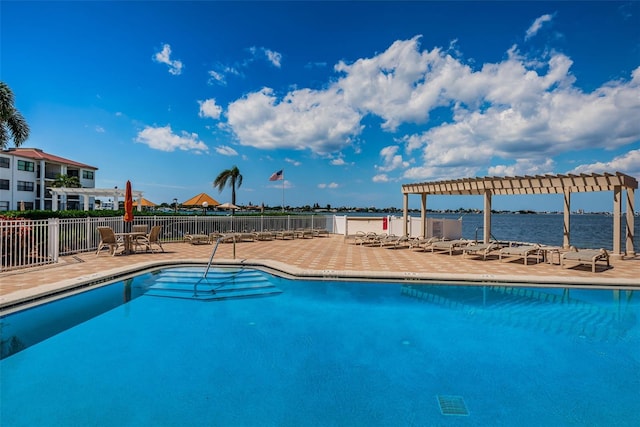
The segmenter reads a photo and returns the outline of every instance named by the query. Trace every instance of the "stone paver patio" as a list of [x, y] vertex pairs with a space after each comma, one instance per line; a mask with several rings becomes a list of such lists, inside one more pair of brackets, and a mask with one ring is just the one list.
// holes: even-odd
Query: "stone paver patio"
[[[484, 261], [480, 258], [410, 250], [406, 248], [394, 249], [356, 245], [339, 234], [326, 237], [286, 240], [243, 242], [234, 244], [230, 243], [220, 243], [213, 263], [259, 265], [294, 276], [321, 278], [377, 278], [392, 280], [433, 280], [446, 282], [467, 281], [485, 282], [498, 281], [528, 284], [575, 284], [587, 286], [609, 286], [640, 287], [640, 255], [630, 260], [611, 259], [611, 268], [599, 267], [595, 274], [589, 266], [562, 268], [556, 264], [541, 263], [525, 265], [520, 258], [509, 262], [498, 260], [496, 256]], [[56, 265], [0, 273], [0, 309], [22, 300], [91, 282], [96, 282], [153, 266], [174, 263], [208, 263], [213, 244], [164, 243], [165, 253], [140, 253], [110, 257], [106, 250], [97, 257], [94, 252], [62, 257]]]

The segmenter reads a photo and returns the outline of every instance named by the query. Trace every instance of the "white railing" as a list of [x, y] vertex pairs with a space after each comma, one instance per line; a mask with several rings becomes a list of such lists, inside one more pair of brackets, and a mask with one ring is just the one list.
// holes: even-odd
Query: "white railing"
[[[0, 272], [41, 265], [56, 263], [60, 255], [69, 255], [97, 250], [100, 239], [97, 226], [109, 226], [116, 232], [123, 232], [130, 224], [125, 225], [121, 217], [94, 217], [71, 219], [25, 220], [8, 220], [0, 219]], [[148, 229], [156, 225], [162, 225], [161, 240], [165, 242], [172, 241], [182, 241], [185, 234], [202, 234], [231, 232], [272, 231], [304, 229], [322, 229], [334, 233], [334, 216], [316, 215], [284, 216], [206, 216], [136, 216], [132, 225], [146, 225]]]
[[37, 266], [52, 263], [57, 261], [57, 255], [54, 246], [50, 244], [50, 238], [56, 235], [55, 229], [51, 228], [49, 220], [0, 220], [0, 271], [9, 270], [19, 268], [26, 266]]

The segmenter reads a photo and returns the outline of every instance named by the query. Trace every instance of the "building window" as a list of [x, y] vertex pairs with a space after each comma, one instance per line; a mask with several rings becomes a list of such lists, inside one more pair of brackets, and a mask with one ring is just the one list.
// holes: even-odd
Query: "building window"
[[9, 209], [9, 201], [0, 201], [0, 211], [8, 211]]
[[82, 178], [85, 179], [93, 180], [94, 178], [94, 172], [92, 171], [83, 170], [82, 173]]
[[22, 160], [18, 160], [18, 170], [23, 171], [34, 172], [34, 167], [36, 165], [32, 162]]
[[0, 190], [9, 190], [10, 188], [10, 181], [5, 179], [0, 179]]
[[0, 168], [9, 168], [10, 166], [10, 159], [6, 157], [0, 157]]
[[34, 183], [32, 182], [21, 181], [17, 181], [17, 190], [20, 191], [29, 191], [33, 192], [34, 190]]

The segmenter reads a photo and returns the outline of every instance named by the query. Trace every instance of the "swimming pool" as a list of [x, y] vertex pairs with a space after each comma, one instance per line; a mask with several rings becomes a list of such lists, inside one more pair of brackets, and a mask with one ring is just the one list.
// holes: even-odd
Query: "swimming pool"
[[[2, 318], [2, 341], [26, 348], [0, 361], [1, 384], [0, 415], [1, 425], [118, 425], [311, 426], [585, 425], [630, 426], [640, 425], [640, 303], [633, 291], [528, 288], [321, 281], [293, 281], [250, 269], [214, 269], [212, 278], [198, 284], [196, 300], [193, 287], [203, 270], [192, 266], [156, 271]], [[72, 318], [78, 323], [45, 339], [33, 335], [35, 329]], [[262, 296], [224, 294], [233, 287]], [[177, 295], [176, 282], [192, 283]]]

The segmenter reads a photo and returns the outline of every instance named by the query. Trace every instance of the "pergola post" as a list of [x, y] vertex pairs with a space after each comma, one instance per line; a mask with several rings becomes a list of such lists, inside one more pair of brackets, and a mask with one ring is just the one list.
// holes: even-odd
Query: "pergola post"
[[484, 229], [484, 243], [489, 243], [491, 236], [491, 210], [492, 194], [490, 190], [486, 190], [484, 193], [484, 225], [483, 223]]
[[622, 255], [621, 250], [621, 218], [622, 196], [622, 190], [621, 186], [615, 186], [613, 193], [613, 246], [612, 244], [613, 251], [613, 255], [617, 257]]
[[54, 211], [54, 212], [58, 210], [58, 198], [59, 196], [57, 192], [52, 191], [52, 211]]
[[408, 236], [408, 194], [404, 192], [403, 197], [403, 236]]
[[418, 237], [422, 237], [425, 238], [427, 237], [426, 228], [426, 210], [427, 212], [426, 205], [427, 196], [426, 193], [421, 193], [421, 236]]
[[45, 177], [46, 179], [46, 165], [44, 160], [40, 160], [40, 200], [39, 207], [40, 211], [45, 209], [46, 186]]
[[627, 186], [626, 193], [627, 197], [626, 216], [626, 255], [629, 257], [635, 257], [634, 242], [634, 200], [634, 189]]
[[83, 207], [84, 211], [89, 211], [89, 196], [85, 194], [86, 195], [82, 195], [83, 199]]
[[563, 247], [567, 250], [570, 246], [570, 205], [571, 193], [569, 189], [564, 189], [563, 193], [564, 197], [564, 213], [563, 236]]

